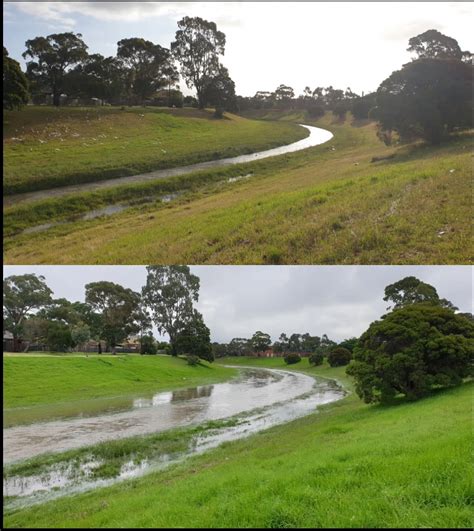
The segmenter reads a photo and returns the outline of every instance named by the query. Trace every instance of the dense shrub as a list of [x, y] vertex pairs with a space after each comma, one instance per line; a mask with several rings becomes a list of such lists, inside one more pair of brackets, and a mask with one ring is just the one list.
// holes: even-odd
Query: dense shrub
[[309, 356], [308, 360], [310, 365], [319, 366], [317, 365], [322, 365], [324, 360], [324, 355], [320, 352], [315, 352]]
[[362, 335], [354, 352], [354, 360], [346, 371], [355, 378], [356, 392], [366, 403], [377, 402], [387, 402], [400, 393], [410, 400], [420, 398], [434, 388], [451, 386], [460, 384], [463, 378], [472, 375], [474, 356], [474, 323], [464, 315], [456, 314], [450, 309], [436, 305], [423, 303], [410, 305], [393, 311], [371, 324], [368, 330]]
[[301, 356], [297, 353], [289, 353], [284, 356], [284, 360], [287, 365], [294, 364], [295, 364], [301, 361]]
[[150, 335], [145, 335], [141, 338], [140, 345], [140, 353], [143, 354], [149, 354], [153, 355], [157, 353], [157, 345], [155, 339]]
[[198, 356], [194, 355], [187, 355], [186, 358], [187, 364], [191, 366], [195, 366], [199, 364], [200, 362], [200, 360]]
[[337, 347], [329, 352], [328, 357], [328, 362], [331, 367], [343, 366], [349, 364], [352, 357], [352, 353], [347, 349], [343, 347]]

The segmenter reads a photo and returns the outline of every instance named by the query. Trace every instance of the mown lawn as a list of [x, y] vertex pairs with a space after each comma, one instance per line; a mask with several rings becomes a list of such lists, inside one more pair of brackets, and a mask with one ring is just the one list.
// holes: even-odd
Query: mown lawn
[[214, 119], [211, 111], [191, 109], [175, 109], [128, 107], [70, 108], [28, 107], [20, 111], [5, 111], [4, 119], [4, 194], [11, 194], [137, 174], [144, 172], [184, 165], [257, 151], [293, 142], [306, 136], [308, 131], [289, 123], [272, 124], [227, 114], [223, 120]]
[[[353, 393], [340, 402], [323, 407], [320, 412], [284, 425], [272, 428], [243, 440], [230, 443], [164, 471], [88, 493], [61, 499], [28, 509], [7, 512], [3, 521], [7, 527], [256, 527], [276, 528], [289, 527], [349, 527], [354, 528], [417, 527], [472, 527], [470, 457], [471, 445], [472, 385], [467, 385], [443, 392], [416, 402], [387, 407], [363, 405]], [[297, 368], [343, 381], [349, 389], [352, 385], [344, 374], [344, 368], [332, 369], [328, 367], [309, 369], [305, 359]], [[284, 368], [281, 360], [256, 360], [254, 364]], [[239, 360], [245, 364], [254, 363], [248, 360]]]
[[4, 408], [17, 408], [29, 406], [52, 405], [58, 403], [124, 395], [134, 395], [141, 392], [149, 392], [173, 389], [180, 387], [191, 387], [221, 381], [232, 377], [237, 371], [204, 362], [196, 366], [189, 366], [184, 359], [167, 356], [112, 355], [54, 356], [17, 355], [3, 357]]
[[[229, 169], [187, 176], [180, 181], [145, 185], [12, 207], [5, 210], [5, 258], [7, 263], [106, 263], [121, 264], [175, 263], [202, 264], [465, 264], [472, 261], [469, 220], [471, 216], [471, 135], [462, 135], [443, 145], [435, 147], [420, 145], [387, 148], [375, 136], [375, 123], [353, 124], [349, 119], [341, 124], [328, 115], [313, 124], [332, 130], [335, 138], [326, 144], [302, 151], [249, 164], [232, 170], [241, 174], [252, 173], [249, 179], [228, 183]], [[41, 223], [63, 219], [69, 210], [83, 211], [87, 204], [101, 204], [154, 194], [172, 189], [177, 190], [181, 186], [190, 193], [167, 205], [146, 205], [105, 219], [67, 223], [41, 233], [15, 235], [15, 230], [35, 222]], [[394, 158], [372, 162], [372, 157], [385, 157], [394, 154]], [[301, 122], [305, 117], [296, 115], [291, 118]]]

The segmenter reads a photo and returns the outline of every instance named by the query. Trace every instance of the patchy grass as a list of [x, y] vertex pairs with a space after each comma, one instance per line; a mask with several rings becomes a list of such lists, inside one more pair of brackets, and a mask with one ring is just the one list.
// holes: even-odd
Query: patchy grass
[[38, 356], [37, 355], [3, 356], [4, 408], [20, 408], [28, 406], [53, 405], [60, 403], [107, 397], [113, 397], [173, 389], [180, 387], [191, 387], [224, 380], [236, 375], [235, 370], [204, 362], [196, 366], [189, 366], [183, 358], [168, 356], [111, 355], [67, 356]]
[[[470, 242], [471, 192], [471, 135], [462, 135], [439, 147], [418, 145], [387, 149], [376, 137], [374, 124], [337, 123], [328, 115], [313, 124], [332, 130], [335, 136], [328, 144], [232, 169], [232, 176], [252, 172], [250, 179], [229, 183], [227, 170], [184, 176], [181, 182], [143, 185], [46, 203], [31, 204], [29, 215], [26, 206], [6, 208], [5, 259], [8, 264], [47, 263], [129, 263], [293, 264], [383, 264], [470, 263], [472, 259]], [[43, 222], [68, 217], [68, 204], [73, 209], [84, 209], [90, 198], [100, 204], [163, 192], [162, 186], [185, 188], [189, 194], [165, 207], [153, 203], [103, 219], [70, 223], [36, 234], [13, 235], [20, 227], [34, 223], [35, 214]], [[372, 157], [383, 157], [395, 153], [394, 158], [372, 163]], [[292, 117], [300, 122], [303, 116]]]
[[[61, 499], [26, 509], [7, 511], [3, 520], [7, 527], [199, 527], [262, 527], [266, 528], [299, 527], [403, 528], [408, 527], [472, 527], [472, 517], [469, 474], [471, 442], [472, 384], [466, 384], [419, 401], [391, 407], [368, 406], [360, 402], [353, 394], [338, 402], [321, 408], [320, 412], [236, 442], [228, 443], [203, 455], [196, 456], [167, 470], [91, 492]], [[343, 369], [324, 366], [305, 370], [323, 376], [336, 378], [349, 384]], [[239, 360], [247, 364], [281, 368], [283, 360]]]
[[154, 170], [167, 168], [254, 152], [293, 142], [305, 137], [308, 133], [304, 129], [288, 123], [274, 124], [251, 120], [227, 113], [223, 120], [214, 119], [211, 111], [204, 110], [127, 107], [72, 108], [28, 107], [20, 112], [7, 110], [4, 114], [4, 194], [12, 194], [132, 175]]

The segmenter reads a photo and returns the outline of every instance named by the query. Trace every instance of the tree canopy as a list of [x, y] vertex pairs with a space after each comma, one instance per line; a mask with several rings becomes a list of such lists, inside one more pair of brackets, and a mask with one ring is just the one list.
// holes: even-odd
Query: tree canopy
[[12, 110], [19, 109], [29, 101], [29, 88], [28, 79], [21, 69], [20, 64], [16, 61], [9, 57], [7, 49], [3, 46], [3, 109]]
[[176, 342], [180, 333], [195, 317], [193, 303], [198, 301], [200, 283], [199, 278], [191, 273], [188, 266], [148, 266], [146, 283], [142, 290], [143, 301], [150, 309], [153, 320], [160, 334], [166, 332], [169, 336], [173, 356], [177, 355]]
[[361, 337], [357, 346], [354, 350], [354, 360], [346, 371], [355, 378], [357, 394], [367, 403], [389, 401], [399, 394], [411, 400], [419, 398], [435, 388], [461, 384], [463, 378], [472, 375], [474, 356], [474, 323], [464, 316], [456, 314], [450, 309], [435, 305], [413, 304], [396, 310], [371, 324], [369, 328]]
[[25, 59], [30, 58], [31, 60], [27, 62], [27, 75], [34, 84], [52, 92], [54, 105], [59, 106], [65, 75], [68, 69], [84, 60], [87, 56], [87, 47], [82, 39], [82, 35], [78, 33], [67, 32], [63, 33], [51, 34], [45, 37], [39, 37], [26, 41], [26, 51], [22, 54]]
[[178, 30], [175, 36], [175, 41], [171, 43], [171, 50], [175, 58], [181, 64], [181, 73], [189, 88], [195, 87], [200, 108], [204, 108], [206, 103], [205, 92], [209, 80], [218, 76], [220, 67], [219, 56], [224, 54], [226, 41], [225, 34], [218, 30], [215, 23], [198, 17], [186, 17], [178, 22]]
[[386, 287], [383, 300], [394, 304], [393, 308], [396, 309], [412, 304], [419, 303], [428, 303], [442, 306], [457, 310], [457, 308], [449, 301], [445, 299], [440, 299], [438, 294], [436, 288], [412, 276], [408, 276]]

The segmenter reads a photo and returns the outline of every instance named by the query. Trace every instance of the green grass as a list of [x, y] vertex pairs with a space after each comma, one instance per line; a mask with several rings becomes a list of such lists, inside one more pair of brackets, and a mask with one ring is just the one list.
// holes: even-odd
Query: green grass
[[202, 363], [196, 366], [189, 366], [184, 359], [168, 356], [108, 355], [81, 357], [77, 356], [49, 356], [21, 355], [3, 357], [4, 408], [20, 408], [29, 406], [54, 405], [58, 403], [119, 396], [173, 389], [180, 387], [190, 387], [224, 380], [235, 375], [235, 371], [213, 364]]
[[[353, 393], [337, 403], [323, 407], [320, 412], [268, 430], [243, 440], [230, 443], [164, 471], [88, 493], [60, 499], [34, 507], [6, 512], [4, 522], [7, 527], [237, 527], [380, 527], [472, 527], [470, 457], [471, 445], [472, 383], [413, 402], [390, 407], [363, 405]], [[305, 359], [298, 368], [323, 376], [336, 378], [351, 387], [343, 368], [333, 369], [326, 367], [309, 369]], [[241, 363], [284, 368], [283, 359], [269, 360], [237, 360]]]
[[132, 175], [154, 170], [184, 165], [258, 151], [299, 140], [307, 135], [307, 131], [290, 123], [272, 124], [247, 119], [230, 114], [221, 120], [214, 119], [211, 111], [187, 109], [140, 108], [136, 107], [120, 109], [116, 107], [84, 108], [28, 107], [21, 111], [8, 111], [4, 113], [4, 195]]
[[[181, 182], [153, 183], [7, 208], [5, 212], [5, 261], [10, 264], [45, 263], [95, 263], [284, 264], [441, 264], [468, 263], [472, 262], [470, 220], [471, 214], [471, 136], [465, 133], [438, 147], [418, 145], [387, 148], [375, 136], [375, 123], [357, 124], [336, 122], [328, 115], [313, 124], [330, 129], [336, 135], [329, 143], [299, 152], [265, 160], [236, 168], [183, 176]], [[153, 203], [103, 219], [68, 223], [41, 233], [14, 235], [20, 229], [35, 223], [62, 220], [70, 214], [86, 210], [89, 204], [103, 205], [136, 197], [152, 197], [171, 190], [187, 190], [187, 195], [166, 206]], [[250, 179], [227, 184], [228, 171], [235, 175], [252, 172]], [[396, 158], [372, 163], [372, 158], [393, 154]], [[298, 115], [291, 119], [312, 123]]]

